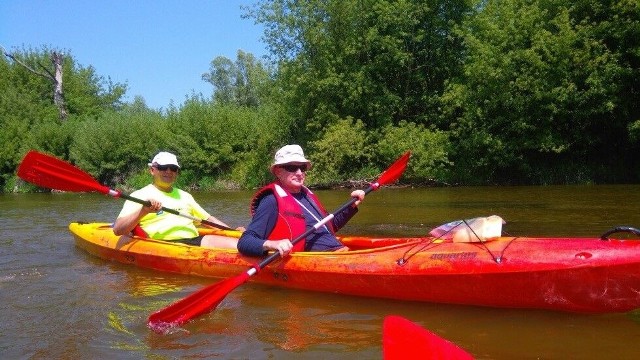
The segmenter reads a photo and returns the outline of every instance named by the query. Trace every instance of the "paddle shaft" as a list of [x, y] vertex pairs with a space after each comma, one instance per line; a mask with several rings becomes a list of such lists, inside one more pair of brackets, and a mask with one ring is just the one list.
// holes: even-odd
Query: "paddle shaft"
[[[224, 230], [235, 230], [226, 226], [209, 221], [205, 219], [200, 219], [189, 214], [181, 212], [175, 209], [167, 208], [163, 206], [161, 210], [172, 214], [188, 218], [197, 222], [211, 226], [217, 228]], [[128, 200], [141, 204], [145, 206], [149, 206], [152, 204], [148, 201], [144, 200], [125, 194], [110, 189], [108, 194], [115, 197], [119, 197]]]

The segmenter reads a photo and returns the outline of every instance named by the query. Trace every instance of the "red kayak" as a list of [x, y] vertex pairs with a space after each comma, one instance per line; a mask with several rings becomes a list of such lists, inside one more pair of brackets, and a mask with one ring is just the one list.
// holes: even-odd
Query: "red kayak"
[[[626, 312], [640, 307], [640, 240], [632, 240], [589, 238], [545, 238], [501, 237], [490, 241], [471, 243], [450, 241], [431, 237], [417, 238], [392, 238], [342, 237], [342, 241], [353, 250], [344, 252], [311, 252], [295, 253], [283, 260], [279, 260], [251, 277], [251, 281], [277, 286], [305, 290], [390, 299], [510, 308], [544, 309], [586, 313]], [[248, 268], [258, 263], [260, 259], [241, 255], [236, 250], [210, 249], [149, 239], [114, 235], [108, 223], [71, 223], [70, 230], [75, 237], [77, 246], [101, 258], [151, 269], [192, 275], [224, 278], [243, 273]], [[238, 232], [211, 229], [206, 231], [233, 237], [239, 236]]]
[[[68, 227], [75, 237], [77, 246], [101, 258], [151, 269], [201, 276], [230, 278], [207, 287], [151, 316], [156, 322], [181, 323], [216, 306], [230, 291], [248, 280], [289, 288], [377, 298], [512, 308], [528, 308], [590, 313], [624, 312], [640, 308], [640, 240], [608, 239], [609, 235], [622, 230], [634, 233], [640, 239], [640, 230], [627, 227], [616, 228], [599, 238], [546, 238], [501, 236], [502, 219], [495, 216], [453, 222], [434, 229], [442, 232], [429, 237], [401, 238], [341, 237], [342, 242], [352, 251], [338, 252], [311, 252], [295, 253], [283, 259], [274, 253], [263, 260], [244, 256], [233, 249], [209, 249], [137, 237], [115, 236], [108, 223], [89, 224], [73, 223]], [[97, 191], [111, 196], [147, 204], [145, 200], [132, 197], [101, 184], [87, 173], [61, 160], [32, 150], [24, 158], [17, 173], [23, 179], [39, 186], [65, 191]], [[410, 155], [408, 150], [363, 191], [369, 192], [398, 180], [406, 168]], [[204, 299], [210, 304], [184, 314]], [[162, 207], [164, 211], [180, 216], [191, 217], [176, 210]], [[334, 217], [333, 212], [313, 226], [321, 226]], [[223, 236], [238, 237], [238, 232], [221, 230]], [[309, 229], [291, 241], [299, 241], [314, 230]], [[356, 202], [352, 198], [335, 213]], [[450, 239], [444, 236], [454, 230]]]
[[473, 356], [455, 344], [412, 322], [399, 316], [392, 315], [385, 317], [383, 325], [383, 360], [411, 359], [436, 360], [472, 360]]

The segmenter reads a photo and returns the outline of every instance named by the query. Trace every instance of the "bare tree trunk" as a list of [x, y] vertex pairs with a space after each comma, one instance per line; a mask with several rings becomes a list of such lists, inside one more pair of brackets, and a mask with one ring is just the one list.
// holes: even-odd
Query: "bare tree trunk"
[[54, 88], [53, 99], [54, 103], [58, 109], [60, 119], [64, 121], [68, 115], [64, 99], [63, 86], [63, 73], [64, 53], [53, 51], [50, 58], [54, 67], [54, 71], [53, 73], [45, 66], [39, 63], [38, 64], [45, 72], [38, 71], [23, 62], [17, 57], [6, 51], [0, 46], [4, 55], [11, 59], [31, 72], [47, 79], [53, 84]]
[[54, 85], [54, 104], [58, 107], [59, 111], [60, 119], [65, 120], [69, 114], [67, 112], [63, 94], [63, 65], [64, 55], [61, 53], [53, 51], [51, 55], [51, 59], [54, 66], [54, 77], [53, 81]]

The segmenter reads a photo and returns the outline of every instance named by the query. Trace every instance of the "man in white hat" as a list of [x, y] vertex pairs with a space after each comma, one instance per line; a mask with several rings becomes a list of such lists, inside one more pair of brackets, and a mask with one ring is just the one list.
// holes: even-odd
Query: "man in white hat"
[[116, 235], [122, 235], [133, 234], [161, 240], [173, 241], [205, 247], [228, 248], [236, 248], [236, 241], [230, 238], [213, 235], [200, 236], [193, 221], [188, 218], [161, 211], [162, 206], [227, 227], [228, 225], [206, 212], [194, 199], [191, 194], [173, 186], [177, 178], [180, 168], [176, 156], [168, 152], [159, 152], [148, 165], [154, 182], [132, 193], [131, 196], [149, 201], [151, 206], [146, 206], [130, 201], [126, 201], [113, 226], [113, 230]]
[[327, 211], [323, 208], [319, 200], [304, 184], [306, 173], [311, 167], [311, 162], [305, 158], [302, 148], [298, 145], [286, 145], [276, 152], [271, 169], [272, 174], [276, 177], [275, 181], [258, 191], [252, 201], [251, 206], [252, 220], [238, 242], [238, 250], [242, 253], [249, 256], [261, 256], [270, 250], [278, 251], [283, 257], [292, 251], [334, 251], [346, 249], [335, 236], [335, 232], [346, 224], [357, 211], [357, 206], [364, 198], [365, 194], [363, 190], [355, 190], [350, 195], [358, 199], [353, 206], [336, 215], [334, 219], [294, 246], [290, 241], [303, 233], [328, 215]]

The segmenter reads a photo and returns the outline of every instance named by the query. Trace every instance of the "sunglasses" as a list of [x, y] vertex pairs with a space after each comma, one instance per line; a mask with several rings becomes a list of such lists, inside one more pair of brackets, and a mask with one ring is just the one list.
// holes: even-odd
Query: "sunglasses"
[[307, 170], [307, 165], [303, 165], [281, 165], [280, 167], [284, 169], [288, 172], [293, 173], [297, 172], [297, 170], [301, 170], [301, 172], [305, 173]]
[[168, 169], [172, 171], [173, 172], [178, 172], [179, 168], [179, 166], [175, 165], [156, 165], [154, 166], [157, 170], [161, 171], [165, 171]]

